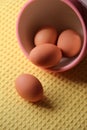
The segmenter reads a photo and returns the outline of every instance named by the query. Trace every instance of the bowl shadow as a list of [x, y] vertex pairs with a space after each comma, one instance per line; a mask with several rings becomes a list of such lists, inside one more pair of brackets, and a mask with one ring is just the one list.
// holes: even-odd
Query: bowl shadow
[[60, 73], [56, 72], [52, 72], [51, 74], [57, 77], [61, 76], [70, 80], [74, 82], [87, 83], [87, 57], [85, 57], [83, 61], [78, 65], [72, 69], [65, 72]]

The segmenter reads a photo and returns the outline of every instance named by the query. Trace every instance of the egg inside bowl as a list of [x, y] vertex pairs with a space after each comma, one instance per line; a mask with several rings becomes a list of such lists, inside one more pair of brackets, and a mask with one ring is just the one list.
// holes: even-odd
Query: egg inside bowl
[[31, 50], [35, 47], [34, 42], [34, 37], [36, 33], [39, 29], [40, 28], [44, 26], [52, 26], [57, 29], [58, 34], [60, 34], [63, 30], [70, 29], [74, 30], [75, 31], [80, 35], [82, 42], [82, 48], [79, 54], [75, 57], [69, 58], [63, 57], [59, 64], [54, 67], [53, 67], [48, 70], [62, 72], [72, 68], [78, 64], [83, 58], [85, 56], [86, 42], [86, 30], [84, 22], [80, 14], [73, 4], [68, 0], [31, 0], [29, 2], [25, 4], [20, 13], [18, 17], [17, 26], [17, 36], [19, 43], [20, 46], [23, 51], [24, 55], [25, 53], [26, 57], [28, 57]]

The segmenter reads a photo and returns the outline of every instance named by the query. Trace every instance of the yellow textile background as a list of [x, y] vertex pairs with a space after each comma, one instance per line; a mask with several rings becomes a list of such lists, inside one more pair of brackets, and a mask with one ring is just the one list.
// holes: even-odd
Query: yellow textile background
[[[19, 47], [16, 37], [15, 30], [17, 16], [21, 8], [27, 1], [25, 0], [0, 0], [0, 130], [87, 130], [87, 58], [85, 58], [83, 62], [73, 69], [67, 72], [61, 73], [60, 74], [56, 73], [48, 73], [35, 66], [28, 61], [28, 60], [24, 55]], [[29, 73], [34, 75], [42, 82], [44, 89], [44, 93], [46, 97], [44, 101], [34, 104], [28, 102], [21, 98], [17, 93], [15, 89], [14, 81], [17, 76], [21, 74], [22, 73]]]

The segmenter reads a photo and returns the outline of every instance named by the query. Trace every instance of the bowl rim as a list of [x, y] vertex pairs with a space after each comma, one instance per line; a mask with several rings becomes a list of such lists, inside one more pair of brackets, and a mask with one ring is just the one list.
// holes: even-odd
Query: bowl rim
[[[62, 72], [66, 71], [74, 67], [78, 64], [79, 64], [82, 59], [83, 59], [86, 54], [87, 45], [86, 41], [87, 43], [87, 35], [86, 37], [87, 33], [86, 30], [86, 26], [82, 17], [80, 13], [73, 3], [68, 0], [61, 0], [61, 2], [63, 2], [73, 10], [79, 19], [80, 23], [81, 23], [84, 37], [83, 44], [83, 46], [80, 53], [74, 61], [63, 67], [61, 67], [57, 69], [48, 69], [49, 71]], [[22, 44], [19, 36], [18, 30], [20, 19], [21, 16], [26, 7], [31, 3], [35, 1], [36, 0], [30, 0], [26, 3], [25, 3], [18, 15], [16, 25], [16, 34], [18, 42], [19, 45], [25, 56], [29, 59], [28, 56], [28, 54]]]

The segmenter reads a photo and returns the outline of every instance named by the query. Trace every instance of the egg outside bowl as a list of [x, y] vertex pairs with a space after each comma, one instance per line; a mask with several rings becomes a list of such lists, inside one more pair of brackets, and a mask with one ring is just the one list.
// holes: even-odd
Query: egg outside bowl
[[63, 57], [59, 64], [47, 70], [62, 72], [70, 69], [77, 65], [84, 57], [86, 55], [87, 45], [86, 40], [87, 42], [86, 27], [84, 21], [79, 11], [78, 10], [70, 0], [33, 0], [29, 0], [29, 2], [25, 4], [20, 13], [18, 17], [16, 30], [17, 34], [17, 38], [20, 46], [23, 52], [26, 56], [28, 58], [30, 52], [34, 47], [34, 37], [36, 33], [39, 29], [40, 28], [44, 26], [52, 26], [56, 28], [59, 35], [63, 30], [68, 29], [72, 29], [78, 33], [81, 37], [82, 41], [82, 47], [80, 52], [76, 57], [70, 58], [65, 58]]

